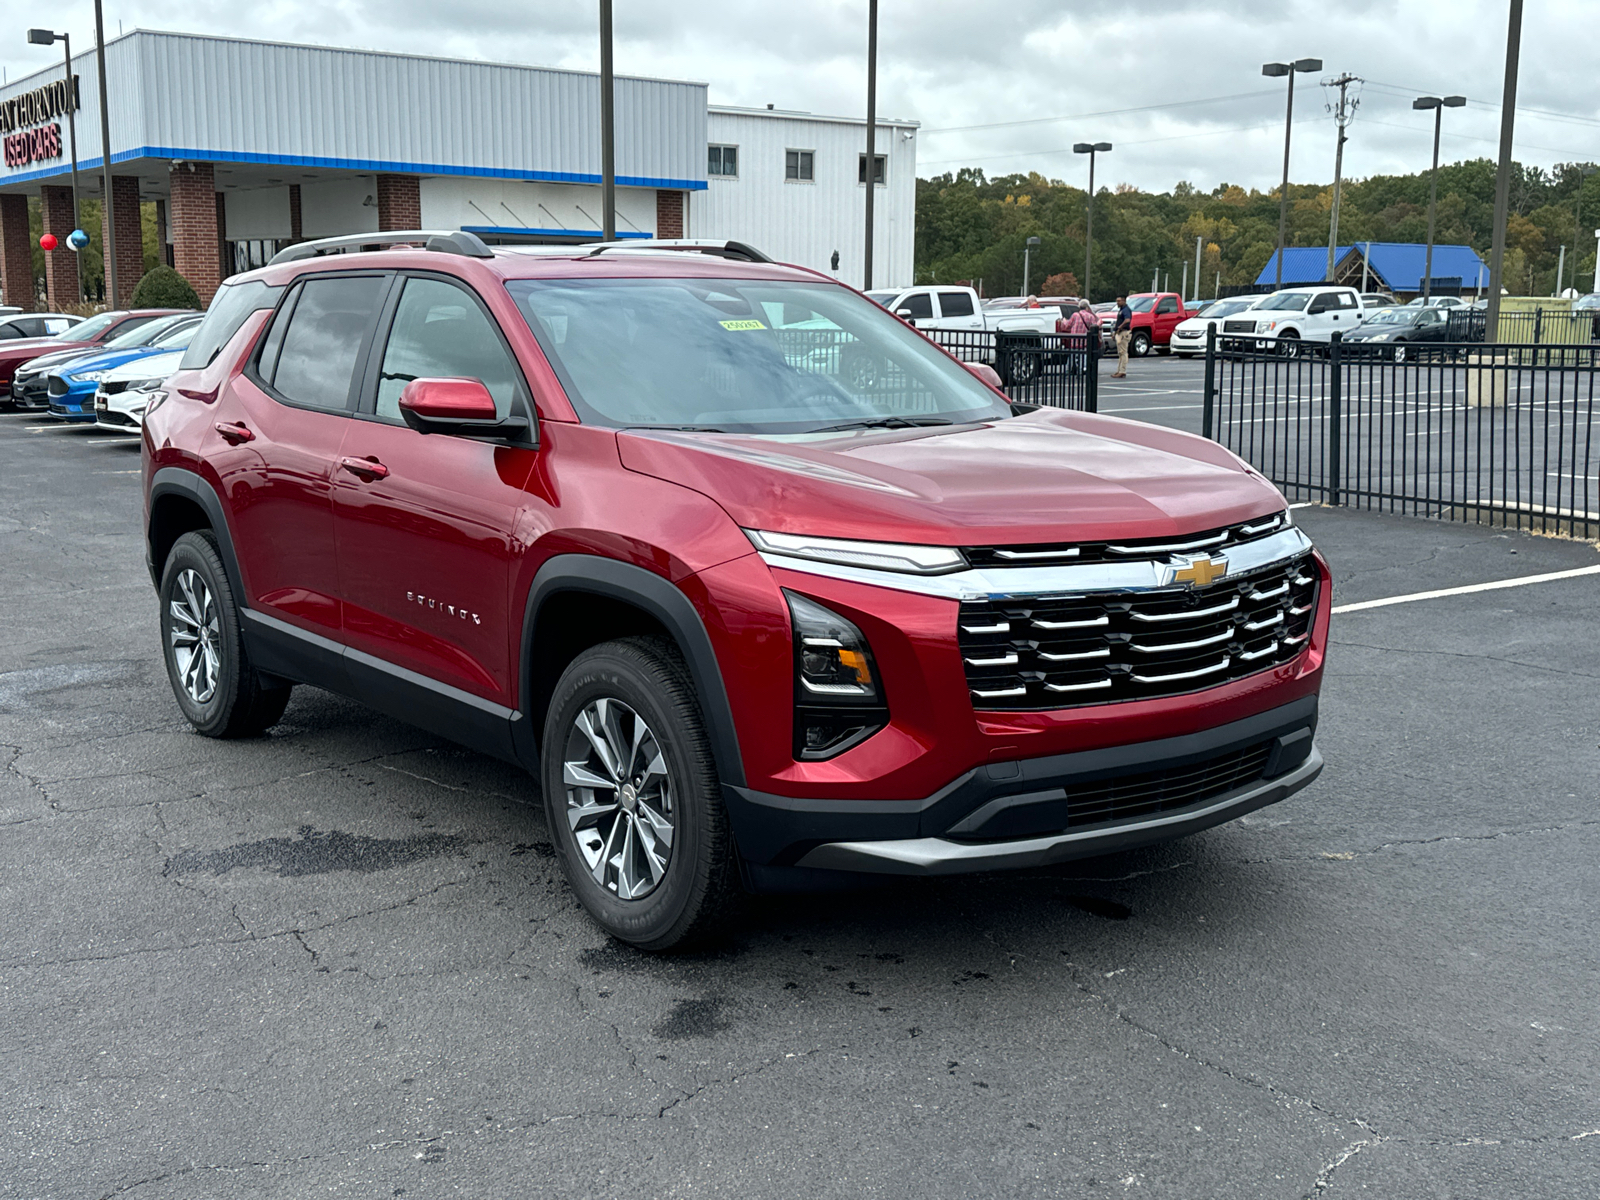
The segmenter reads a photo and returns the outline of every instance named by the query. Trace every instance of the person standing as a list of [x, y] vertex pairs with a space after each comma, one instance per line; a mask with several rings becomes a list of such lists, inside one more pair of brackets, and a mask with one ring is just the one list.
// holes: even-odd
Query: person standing
[[1132, 328], [1132, 312], [1126, 301], [1126, 295], [1117, 295], [1117, 312], [1113, 329], [1118, 361], [1117, 370], [1112, 374], [1111, 378], [1121, 378], [1126, 377]]
[[[1087, 299], [1080, 299], [1069, 317], [1058, 319], [1056, 323], [1056, 332], [1071, 338], [1083, 338], [1085, 355], [1092, 339], [1097, 350], [1100, 333], [1100, 323]], [[1069, 374], [1079, 374], [1079, 360], [1075, 354], [1069, 361]]]

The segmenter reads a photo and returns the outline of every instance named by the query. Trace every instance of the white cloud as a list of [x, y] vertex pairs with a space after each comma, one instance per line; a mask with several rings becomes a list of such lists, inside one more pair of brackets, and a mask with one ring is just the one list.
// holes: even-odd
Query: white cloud
[[[1418, 3], [1413, 0], [1282, 0], [1273, 6], [1175, 0], [1116, 8], [1030, 0], [978, 5], [968, 0], [883, 0], [880, 21], [880, 113], [923, 121], [918, 154], [925, 175], [971, 163], [992, 174], [1031, 170], [1077, 180], [1085, 169], [1069, 148], [1077, 140], [1110, 140], [1118, 149], [1102, 160], [1102, 179], [1164, 190], [1180, 178], [1208, 188], [1222, 181], [1271, 188], [1281, 171], [1283, 86], [1259, 75], [1262, 61], [1320, 55], [1328, 75], [1349, 71], [1368, 80], [1346, 150], [1347, 175], [1416, 170], [1428, 163], [1430, 116], [1410, 109], [1415, 94], [1462, 92], [1476, 103], [1445, 114], [1445, 160], [1495, 155], [1505, 36], [1505, 4], [1488, 0]], [[695, 6], [617, 0], [618, 72], [706, 81], [713, 101], [851, 114], [864, 112], [865, 0], [797, 0], [784, 4], [708, 0]], [[550, 0], [534, 5], [503, 0], [268, 0], [244, 7], [233, 0], [127, 0], [106, 6], [110, 29], [142, 27], [595, 69], [597, 62], [595, 0]], [[1549, 0], [1529, 7], [1525, 19], [1516, 154], [1528, 164], [1600, 158], [1600, 95], [1592, 84], [1600, 24], [1584, 0]], [[1306, 181], [1331, 177], [1334, 131], [1319, 88], [1307, 83], [1297, 93], [1292, 176]], [[24, 45], [22, 20], [0, 42], [0, 61], [12, 78], [43, 66], [49, 52]], [[90, 0], [58, 0], [47, 18], [86, 46], [93, 40]], [[1090, 114], [1242, 93], [1253, 97], [1099, 118]], [[943, 133], [939, 129], [1058, 116], [1050, 123]], [[1588, 118], [1575, 121], [1540, 116], [1532, 108]]]

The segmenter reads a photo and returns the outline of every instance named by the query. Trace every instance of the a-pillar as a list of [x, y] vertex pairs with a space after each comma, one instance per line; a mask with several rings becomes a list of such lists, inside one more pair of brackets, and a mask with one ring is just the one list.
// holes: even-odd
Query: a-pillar
[[82, 303], [78, 256], [66, 243], [75, 226], [71, 187], [44, 185], [41, 190], [42, 233], [55, 235], [57, 248], [44, 254], [47, 297], [50, 308], [55, 311]]
[[390, 174], [378, 174], [376, 178], [376, 195], [379, 231], [405, 231], [419, 229], [421, 224], [419, 179], [415, 176]]
[[219, 236], [213, 166], [206, 162], [183, 162], [170, 169], [169, 221], [171, 225], [174, 268], [193, 286], [203, 306], [209, 304], [220, 284]]
[[8, 193], [0, 196], [0, 296], [6, 304], [32, 310], [36, 303], [36, 290], [33, 272], [28, 204], [27, 195]]
[[[108, 207], [110, 217], [115, 223], [117, 295], [113, 297], [108, 292], [107, 301], [111, 309], [129, 306], [134, 291], [143, 274], [143, 250], [138, 177], [112, 176], [112, 201]], [[103, 214], [102, 246], [109, 245], [110, 239], [105, 230], [110, 223]]]

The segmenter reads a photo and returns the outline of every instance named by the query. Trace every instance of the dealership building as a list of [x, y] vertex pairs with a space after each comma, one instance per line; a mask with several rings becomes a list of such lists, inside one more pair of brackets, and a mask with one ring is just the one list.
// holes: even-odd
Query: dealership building
[[[119, 296], [107, 299], [125, 305], [143, 270], [140, 206], [151, 205], [166, 259], [208, 300], [223, 278], [261, 263], [292, 242], [328, 236], [406, 229], [468, 229], [492, 243], [583, 242], [601, 237], [600, 86], [595, 73], [138, 30], [105, 44], [111, 154], [111, 196], [104, 219], [115, 224]], [[866, 176], [875, 176], [874, 281], [880, 285], [912, 281], [917, 123], [879, 120], [874, 164], [867, 163], [864, 121], [769, 108], [710, 106], [705, 83], [619, 76], [615, 81], [616, 228], [619, 238], [702, 237], [744, 241], [777, 259], [816, 268], [857, 286], [863, 281]], [[52, 308], [75, 302], [80, 293], [77, 259], [65, 242], [73, 227], [69, 110], [75, 122], [81, 197], [103, 197], [99, 97], [93, 51], [75, 56], [70, 83], [61, 60], [0, 89], [0, 289], [7, 303], [33, 303], [29, 203], [36, 198], [45, 231], [61, 244], [45, 255], [44, 299]]]

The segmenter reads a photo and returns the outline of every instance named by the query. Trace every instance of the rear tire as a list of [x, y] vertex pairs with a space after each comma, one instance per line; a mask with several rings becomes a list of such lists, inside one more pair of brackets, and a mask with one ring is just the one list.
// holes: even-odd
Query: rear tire
[[288, 684], [269, 684], [251, 666], [246, 652], [238, 610], [214, 535], [209, 531], [196, 531], [179, 536], [165, 562], [159, 591], [161, 636], [165, 665], [180, 709], [196, 731], [208, 737], [233, 738], [258, 735], [280, 721], [293, 689]]
[[543, 730], [541, 778], [546, 823], [571, 887], [594, 920], [609, 934], [647, 951], [682, 950], [714, 940], [735, 913], [740, 894], [735, 849], [720, 791], [720, 783], [692, 681], [677, 648], [661, 638], [636, 637], [607, 642], [581, 653], [563, 672], [552, 695]]

